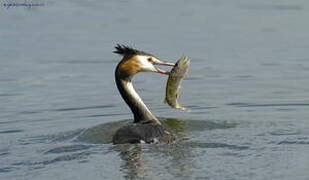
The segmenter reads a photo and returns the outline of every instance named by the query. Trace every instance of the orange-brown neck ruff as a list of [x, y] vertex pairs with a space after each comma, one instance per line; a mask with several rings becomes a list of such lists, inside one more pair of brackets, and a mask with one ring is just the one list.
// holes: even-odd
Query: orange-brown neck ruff
[[119, 75], [123, 76], [132, 77], [140, 71], [140, 69], [141, 69], [139, 64], [137, 60], [133, 57], [129, 58], [131, 59], [123, 59], [118, 65], [116, 70], [118, 70]]
[[134, 89], [131, 81], [132, 77], [140, 71], [140, 67], [138, 63], [133, 59], [128, 60], [124, 59], [118, 64], [118, 65], [115, 71], [115, 78], [117, 86], [118, 89], [122, 97], [128, 105], [134, 115], [134, 123], [155, 122], [159, 124], [161, 124], [159, 120], [153, 115], [136, 92]]

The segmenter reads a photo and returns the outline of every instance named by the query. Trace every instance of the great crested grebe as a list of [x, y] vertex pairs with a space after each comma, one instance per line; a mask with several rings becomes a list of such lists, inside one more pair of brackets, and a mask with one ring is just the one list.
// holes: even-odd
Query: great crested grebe
[[144, 103], [140, 97], [134, 89], [131, 81], [134, 75], [140, 72], [154, 72], [167, 75], [170, 73], [168, 72], [157, 68], [153, 65], [159, 65], [174, 66], [174, 63], [163, 62], [159, 60], [154, 56], [148, 53], [131, 48], [127, 46], [117, 44], [115, 52], [113, 53], [119, 54], [123, 56], [122, 60], [120, 61], [115, 70], [115, 79], [117, 87], [122, 97], [127, 104], [130, 108], [134, 116], [134, 122], [121, 128], [117, 130], [113, 137], [113, 144], [134, 143], [152, 143], [156, 142], [167, 143], [173, 142], [174, 136], [163, 127], [160, 122], [150, 111]]

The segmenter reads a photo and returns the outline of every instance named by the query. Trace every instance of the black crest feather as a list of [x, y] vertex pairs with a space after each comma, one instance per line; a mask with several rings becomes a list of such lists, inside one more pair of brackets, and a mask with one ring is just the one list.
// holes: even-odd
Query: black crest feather
[[153, 56], [152, 54], [148, 53], [146, 53], [146, 52], [131, 48], [131, 47], [119, 44], [118, 43], [116, 47], [115, 45], [115, 49], [117, 50], [113, 51], [113, 52], [117, 54], [124, 55], [122, 56], [127, 56], [142, 55]]

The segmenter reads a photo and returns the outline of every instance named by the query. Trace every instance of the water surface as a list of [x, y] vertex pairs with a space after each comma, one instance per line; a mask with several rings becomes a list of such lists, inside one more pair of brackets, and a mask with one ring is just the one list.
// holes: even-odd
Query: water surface
[[[251, 1], [237, 0], [233, 1], [211, 0], [190, 2], [173, 0], [148, 2], [143, 0], [121, 1], [86, 1], [67, 0], [63, 1], [42, 1], [46, 6], [31, 8], [18, 7], [7, 9], [1, 7], [0, 56], [0, 179], [185, 179], [287, 179], [308, 180], [309, 154], [309, 102], [308, 93], [309, 63], [308, 50], [309, 46], [308, 1], [302, 0], [288, 1], [262, 0]], [[186, 111], [173, 110], [163, 103], [166, 77], [150, 73], [141, 74], [134, 79], [135, 87], [151, 110], [178, 138], [176, 143], [169, 145], [114, 145], [110, 143], [112, 135], [116, 129], [132, 120], [132, 115], [120, 97], [114, 83], [113, 71], [120, 57], [112, 53], [114, 46], [118, 43], [127, 44], [151, 53], [164, 60], [175, 61], [184, 54], [190, 57], [192, 68], [188, 78], [184, 80], [180, 102], [190, 109]]]

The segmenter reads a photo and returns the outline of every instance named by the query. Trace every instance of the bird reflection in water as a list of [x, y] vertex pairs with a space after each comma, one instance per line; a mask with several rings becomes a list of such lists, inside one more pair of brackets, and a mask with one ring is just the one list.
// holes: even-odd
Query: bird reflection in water
[[[125, 174], [125, 179], [134, 179], [150, 177], [155, 176], [160, 174], [160, 171], [168, 171], [169, 174], [175, 177], [183, 177], [185, 176], [190, 177], [192, 172], [192, 168], [196, 166], [194, 161], [192, 159], [192, 147], [187, 145], [187, 138], [184, 133], [185, 127], [183, 127], [183, 121], [172, 118], [168, 118], [170, 119], [161, 120], [163, 125], [177, 136], [177, 141], [171, 144], [122, 144], [114, 146], [114, 150], [119, 152], [120, 157], [124, 162], [120, 168]], [[157, 160], [160, 163], [156, 163]]]
[[142, 153], [142, 146], [139, 144], [123, 144], [116, 147], [115, 148], [116, 151], [119, 151], [119, 154], [124, 163], [121, 167], [121, 170], [124, 171], [125, 174], [125, 178], [129, 179], [138, 178], [142, 178], [146, 176], [146, 172], [141, 159]]

